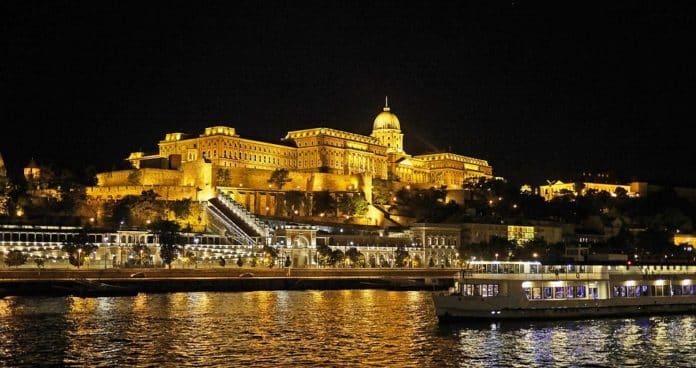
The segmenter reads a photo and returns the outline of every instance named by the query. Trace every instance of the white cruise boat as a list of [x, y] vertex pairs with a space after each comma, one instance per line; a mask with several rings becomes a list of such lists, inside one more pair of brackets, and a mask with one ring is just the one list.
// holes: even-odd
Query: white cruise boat
[[455, 319], [542, 319], [599, 317], [667, 313], [696, 312], [696, 266], [692, 265], [543, 265], [538, 262], [514, 262], [480, 261], [468, 263], [467, 267], [457, 274], [454, 286], [447, 291], [433, 293], [433, 299], [437, 315], [440, 320]]

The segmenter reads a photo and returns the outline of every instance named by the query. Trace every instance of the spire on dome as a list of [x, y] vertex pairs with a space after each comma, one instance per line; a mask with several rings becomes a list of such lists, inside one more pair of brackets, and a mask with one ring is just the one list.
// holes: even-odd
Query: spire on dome
[[385, 108], [384, 106], [383, 111], [390, 111], [390, 109], [388, 105], [388, 96], [385, 96]]

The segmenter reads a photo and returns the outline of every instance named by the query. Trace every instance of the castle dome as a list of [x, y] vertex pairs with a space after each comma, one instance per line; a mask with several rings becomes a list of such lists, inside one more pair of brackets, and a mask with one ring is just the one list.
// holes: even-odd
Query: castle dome
[[385, 129], [389, 129], [400, 130], [400, 124], [399, 120], [395, 114], [391, 112], [388, 106], [388, 100], [385, 101], [385, 106], [380, 114], [378, 114], [374, 121], [373, 130]]

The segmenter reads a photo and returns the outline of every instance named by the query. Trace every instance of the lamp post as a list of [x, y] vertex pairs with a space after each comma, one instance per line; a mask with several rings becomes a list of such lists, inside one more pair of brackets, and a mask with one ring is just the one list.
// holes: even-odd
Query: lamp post
[[77, 266], [79, 270], [81, 262], [82, 261], [81, 256], [82, 249], [80, 248], [79, 247], [78, 251]]
[[107, 256], [106, 252], [108, 248], [108, 237], [106, 236], [103, 237], [104, 249], [103, 253], [104, 261], [104, 269], [107, 269]]
[[[344, 267], [347, 268], [348, 260], [347, 254], [347, 250], [345, 250], [344, 253]], [[352, 241], [350, 241], [350, 247], [353, 248], [354, 244], [354, 242]]]

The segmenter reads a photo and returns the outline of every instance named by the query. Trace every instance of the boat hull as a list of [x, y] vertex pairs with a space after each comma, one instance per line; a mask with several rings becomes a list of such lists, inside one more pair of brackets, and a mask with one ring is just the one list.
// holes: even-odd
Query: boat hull
[[594, 301], [590, 300], [570, 303], [566, 305], [555, 305], [543, 304], [522, 306], [506, 305], [502, 303], [486, 303], [488, 304], [463, 302], [458, 296], [434, 295], [436, 313], [440, 321], [461, 320], [491, 320], [524, 319], [542, 319], [546, 320], [559, 319], [573, 319], [607, 317], [617, 317], [643, 315], [674, 314], [692, 313], [696, 312], [696, 298], [644, 298], [648, 300], [632, 300], [630, 304], [623, 301], [613, 304], [609, 301]]
[[138, 290], [132, 287], [128, 287], [108, 284], [90, 280], [75, 280], [71, 283], [66, 285], [51, 285], [54, 292], [60, 295], [68, 295], [80, 297], [105, 297], [128, 296], [134, 296], [138, 294]]

